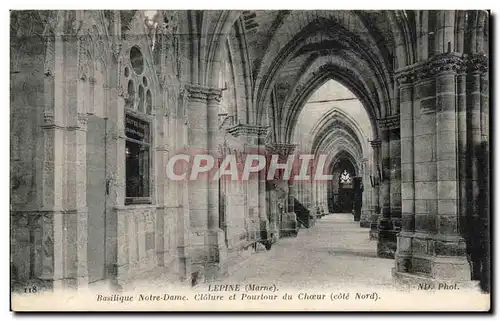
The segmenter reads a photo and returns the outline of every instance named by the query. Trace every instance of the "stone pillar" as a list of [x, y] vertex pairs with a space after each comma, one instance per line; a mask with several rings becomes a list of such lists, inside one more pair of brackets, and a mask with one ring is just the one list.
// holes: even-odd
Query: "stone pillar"
[[465, 233], [466, 223], [466, 219], [468, 204], [467, 174], [469, 170], [467, 164], [467, 157], [468, 153], [467, 142], [467, 121], [466, 98], [466, 73], [461, 73], [457, 75], [457, 124], [458, 134], [457, 138], [458, 158], [458, 172], [459, 184], [458, 188], [459, 204], [459, 227], [463, 236]]
[[[400, 132], [399, 119], [395, 119], [397, 126], [392, 126], [390, 130], [390, 156], [391, 176], [390, 189], [391, 217], [393, 228], [395, 233], [399, 232], [401, 228], [401, 149]], [[394, 244], [394, 249], [396, 248], [396, 244]]]
[[[457, 94], [456, 71], [461, 70], [463, 63], [460, 58], [450, 53], [432, 57], [426, 64], [407, 67], [401, 74], [417, 75], [418, 79], [415, 85], [413, 108], [414, 207], [410, 199], [412, 195], [411, 185], [406, 182], [409, 174], [405, 172], [405, 184], [403, 197], [405, 202], [404, 211], [403, 231], [400, 236], [395, 272], [396, 281], [403, 283], [410, 287], [415, 288], [425, 283], [434, 286], [444, 281], [457, 283], [461, 289], [470, 283], [470, 270], [465, 251], [465, 241], [460, 235], [458, 227], [458, 194], [458, 153], [457, 106], [456, 102]], [[401, 120], [401, 125], [409, 126], [408, 116], [410, 108], [409, 99], [403, 98], [401, 108], [405, 120]], [[407, 142], [403, 149], [404, 169], [408, 168], [407, 161], [411, 156], [411, 149], [406, 147], [411, 142]], [[414, 210], [414, 234], [411, 233], [412, 223], [411, 214]], [[406, 128], [403, 132], [405, 137], [411, 134]], [[410, 89], [404, 85], [402, 94]]]
[[63, 255], [64, 241], [64, 214], [62, 213], [63, 203], [63, 181], [64, 159], [64, 120], [62, 106], [62, 100], [58, 101], [62, 97], [62, 93], [57, 94], [59, 85], [63, 89], [62, 83], [63, 75], [63, 70], [61, 70], [54, 75], [54, 86], [55, 96], [54, 105], [45, 107], [44, 111], [43, 136], [44, 145], [42, 159], [43, 164], [42, 171], [42, 214], [32, 220], [40, 222], [37, 227], [41, 228], [41, 242], [43, 248], [41, 262], [42, 268], [39, 278], [47, 282], [53, 290], [63, 289], [67, 286], [64, 282], [64, 259]]
[[490, 154], [489, 149], [489, 107], [489, 75], [488, 71], [487, 60], [483, 60], [481, 79], [481, 128], [482, 142], [480, 151], [481, 159], [482, 159], [481, 166], [482, 171], [480, 177], [482, 178], [481, 183], [481, 200], [480, 204], [481, 218], [482, 223], [480, 227], [483, 232], [483, 238], [482, 242], [483, 248], [481, 268], [481, 287], [483, 291], [491, 291], [491, 274], [490, 276], [491, 260], [490, 255], [491, 239], [489, 229], [491, 223], [490, 214], [491, 216], [490, 203], [490, 167], [489, 158]]
[[[248, 181], [243, 183], [247, 188], [247, 192], [249, 208], [249, 221], [254, 222], [255, 226], [251, 226], [249, 229], [251, 233], [257, 233], [256, 237], [260, 240], [260, 232], [263, 231], [269, 232], [269, 222], [267, 214], [266, 193], [266, 179], [267, 174], [265, 170], [261, 170], [257, 175], [250, 175]], [[229, 133], [240, 140], [245, 149], [244, 153], [248, 155], [265, 155], [265, 147], [262, 143], [267, 132], [267, 127], [266, 127], [241, 123], [228, 129]]]
[[[80, 40], [73, 37], [67, 37], [58, 29], [54, 38], [48, 41], [47, 47], [51, 47], [53, 55], [48, 55], [44, 81], [45, 103], [43, 107], [43, 152], [40, 156], [43, 164], [41, 168], [41, 209], [30, 220], [37, 230], [32, 232], [33, 250], [39, 261], [31, 263], [41, 265], [40, 273], [31, 276], [42, 280], [55, 291], [70, 288], [83, 288], [88, 285], [87, 256], [87, 218], [88, 212], [86, 206], [86, 135], [87, 115], [84, 101], [89, 100], [88, 92], [83, 90], [82, 82], [89, 80], [88, 75], [79, 74], [77, 70], [77, 57], [79, 53]], [[67, 92], [76, 92], [76, 95], [68, 96]]]
[[370, 225], [371, 214], [370, 209], [370, 203], [371, 189], [369, 173], [369, 165], [368, 158], [364, 158], [362, 164], [362, 181], [363, 185], [362, 200], [362, 205], [360, 223], [360, 227], [370, 228]]
[[324, 213], [329, 213], [328, 203], [327, 192], [327, 187], [329, 183], [329, 181], [325, 181], [327, 182], [318, 182], [318, 190], [319, 188], [318, 195], [320, 211], [324, 211]]
[[[126, 152], [125, 148], [126, 144], [125, 139], [125, 109], [126, 101], [130, 99], [119, 74], [117, 72], [113, 77], [112, 82], [117, 84], [117, 88], [111, 88], [108, 90], [109, 96], [109, 104], [107, 109], [108, 121], [107, 156], [110, 161], [107, 164], [107, 169], [110, 192], [110, 202], [109, 206], [114, 208], [108, 213], [106, 213], [106, 242], [107, 246], [106, 261], [108, 268], [108, 273], [113, 284], [117, 288], [121, 288], [128, 277], [127, 275], [130, 267], [129, 235], [119, 231], [127, 231], [128, 217], [118, 214], [118, 207], [125, 203], [126, 181], [125, 156]], [[119, 52], [116, 52], [117, 56], [115, 56], [117, 69], [122, 70], [123, 66], [121, 61], [118, 57]]]
[[276, 192], [276, 188], [273, 183], [269, 182], [266, 186], [268, 190], [268, 205], [267, 209], [270, 213], [269, 214], [269, 230], [272, 235], [273, 242], [276, 242], [280, 237], [280, 220], [278, 208], [278, 202]]
[[[298, 230], [298, 225], [296, 215], [294, 211], [293, 204], [293, 198], [296, 192], [291, 180], [287, 181], [282, 180], [283, 175], [280, 175], [280, 178], [278, 182], [278, 186], [283, 188], [286, 192], [286, 197], [284, 207], [284, 213], [282, 218], [281, 227], [281, 235], [296, 235]], [[280, 163], [284, 163], [288, 161], [288, 157], [293, 154], [296, 146], [295, 144], [279, 143], [274, 143], [266, 146], [267, 153], [269, 154], [269, 159], [272, 157], [270, 155], [277, 155]], [[292, 169], [290, 178], [294, 175], [293, 170]]]
[[373, 151], [372, 156], [372, 172], [370, 184], [373, 184], [372, 189], [372, 199], [373, 201], [372, 206], [372, 210], [370, 220], [370, 233], [369, 231], [370, 239], [378, 240], [378, 219], [381, 211], [380, 200], [380, 193], [379, 160], [381, 142], [379, 140], [375, 140], [370, 142]]
[[318, 187], [318, 202], [319, 212], [325, 214], [329, 214], [328, 204], [328, 200], [326, 196], [326, 189], [328, 182], [316, 182], [316, 183]]
[[[443, 72], [439, 73], [436, 80], [436, 112], [437, 120], [436, 124], [437, 158], [437, 193], [438, 199], [437, 214], [435, 218], [437, 235], [434, 242], [434, 256], [432, 271], [436, 279], [447, 279], [470, 280], [470, 270], [465, 251], [465, 242], [458, 230], [458, 184], [457, 161], [457, 140], [456, 94], [455, 71], [446, 68]], [[430, 230], [434, 230], [433, 226]]]
[[295, 187], [292, 183], [288, 183], [288, 189], [287, 212], [290, 213], [294, 213], [294, 199], [296, 196], [296, 191]]
[[379, 128], [382, 134], [382, 160], [383, 174], [381, 194], [383, 198], [382, 216], [379, 220], [378, 229], [378, 240], [377, 252], [380, 257], [388, 257], [393, 258], [397, 247], [397, 242], [396, 235], [399, 231], [401, 224], [401, 193], [400, 170], [400, 140], [399, 115], [392, 115], [380, 120], [379, 121]]
[[489, 281], [489, 228], [488, 179], [489, 175], [488, 166], [488, 143], [487, 139], [488, 129], [488, 58], [482, 54], [476, 54], [468, 58], [468, 67], [466, 87], [467, 129], [467, 149], [468, 153], [467, 162], [469, 180], [466, 184], [467, 198], [467, 209], [465, 221], [465, 236], [472, 266], [472, 280], [482, 280], [483, 289], [488, 286]]
[[391, 178], [390, 157], [390, 131], [386, 128], [381, 130], [381, 143], [382, 165], [382, 179], [380, 187], [380, 195], [382, 206], [381, 215], [378, 219], [378, 231], [377, 254], [380, 257], [386, 257], [393, 258], [393, 248], [395, 249], [395, 243], [393, 247], [393, 239], [394, 234], [390, 211], [390, 182]]
[[67, 175], [68, 185], [73, 187], [67, 189], [73, 193], [69, 193], [68, 198], [67, 211], [65, 215], [66, 226], [65, 227], [71, 237], [67, 238], [65, 243], [67, 247], [65, 261], [68, 267], [73, 266], [69, 263], [77, 262], [76, 268], [68, 268], [67, 275], [68, 279], [75, 282], [72, 286], [82, 288], [88, 286], [87, 250], [88, 228], [87, 187], [87, 161], [86, 157], [87, 153], [87, 121], [88, 115], [84, 112], [79, 112], [76, 116], [73, 125], [68, 127], [67, 138], [67, 143], [66, 165], [68, 169]]
[[[204, 175], [193, 181], [189, 181], [187, 188], [189, 200], [190, 236], [190, 244], [191, 272], [194, 278], [203, 278], [208, 281], [224, 273], [224, 262], [226, 257], [223, 231], [219, 228], [218, 209], [218, 182], [210, 179], [210, 175]], [[217, 115], [221, 94], [220, 90], [196, 85], [187, 85], [186, 89], [189, 95], [186, 113], [187, 119], [187, 146], [196, 154], [208, 153], [215, 156], [217, 150], [216, 137], [218, 128]]]
[[476, 220], [479, 215], [479, 210], [477, 201], [479, 198], [479, 174], [478, 174], [480, 165], [477, 150], [481, 143], [481, 108], [480, 79], [481, 75], [479, 71], [475, 70], [469, 73], [467, 81], [468, 91], [467, 100], [467, 115], [469, 126], [467, 129], [469, 136], [467, 140], [470, 154], [470, 162], [469, 166], [470, 174], [470, 186], [469, 190], [471, 194], [469, 198], [470, 213]]
[[[212, 280], [226, 273], [227, 267], [223, 266], [227, 258], [227, 248], [225, 244], [225, 237], [224, 232], [219, 225], [219, 182], [209, 178], [208, 185], [208, 236], [209, 256], [204, 277], [208, 280]], [[208, 122], [207, 131], [208, 134], [207, 139], [208, 154], [216, 156], [218, 151], [217, 138], [219, 127], [218, 118], [219, 106], [221, 99], [221, 90], [211, 88], [207, 90], [207, 118]]]
[[411, 265], [411, 245], [412, 239], [415, 229], [415, 191], [414, 158], [414, 116], [413, 101], [414, 99], [412, 78], [408, 77], [403, 77], [398, 80], [401, 82], [400, 89], [400, 117], [401, 139], [401, 184], [402, 206], [402, 212], [401, 231], [398, 236], [396, 259], [396, 266], [395, 268], [397, 272], [406, 271]]
[[290, 182], [288, 182], [287, 189], [287, 202], [286, 219], [287, 223], [286, 223], [289, 234], [290, 232], [293, 236], [294, 234], [294, 230], [298, 229], [298, 223], [296, 214], [294, 210], [294, 199], [296, 196], [296, 189], [294, 185]]
[[[166, 267], [170, 264], [173, 257], [177, 258], [177, 253], [174, 253], [171, 241], [173, 235], [177, 236], [176, 229], [171, 229], [172, 222], [177, 222], [176, 218], [178, 217], [176, 202], [177, 198], [177, 192], [175, 182], [171, 181], [166, 175], [165, 169], [172, 151], [172, 138], [176, 136], [176, 131], [172, 121], [173, 116], [170, 111], [177, 101], [175, 98], [178, 88], [176, 88], [169, 93], [168, 91], [169, 85], [165, 77], [160, 83], [162, 101], [165, 107], [153, 109], [160, 133], [160, 139], [158, 139], [156, 146], [156, 164], [155, 168], [157, 189], [157, 203], [161, 205], [157, 212], [157, 224], [155, 234], [156, 241], [158, 242], [157, 249], [157, 258], [159, 267]], [[179, 277], [179, 264], [174, 264], [174, 273]]]

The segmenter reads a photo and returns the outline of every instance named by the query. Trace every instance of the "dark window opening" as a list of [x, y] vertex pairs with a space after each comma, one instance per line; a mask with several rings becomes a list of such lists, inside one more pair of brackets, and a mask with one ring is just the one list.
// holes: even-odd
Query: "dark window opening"
[[126, 115], [125, 127], [126, 137], [126, 147], [125, 151], [126, 161], [126, 204], [151, 203], [150, 196], [150, 130], [149, 123], [134, 117], [130, 115]]

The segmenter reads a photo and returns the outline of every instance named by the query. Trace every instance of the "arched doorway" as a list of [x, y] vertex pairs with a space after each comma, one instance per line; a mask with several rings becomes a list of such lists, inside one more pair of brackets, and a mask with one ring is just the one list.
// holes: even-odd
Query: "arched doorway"
[[340, 158], [335, 164], [332, 171], [333, 179], [331, 182], [330, 187], [328, 202], [329, 211], [333, 213], [351, 213], [353, 209], [354, 193], [354, 178], [356, 175], [355, 169], [351, 161], [345, 158]]

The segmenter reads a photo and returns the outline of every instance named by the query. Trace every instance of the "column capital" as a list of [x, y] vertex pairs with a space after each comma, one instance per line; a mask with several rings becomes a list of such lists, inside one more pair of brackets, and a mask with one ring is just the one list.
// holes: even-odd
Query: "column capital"
[[82, 127], [86, 127], [87, 125], [88, 118], [88, 114], [86, 113], [78, 113], [77, 117], [79, 126]]
[[262, 137], [266, 136], [269, 129], [269, 126], [252, 125], [248, 124], [241, 124], [241, 123], [227, 129], [227, 131], [231, 134], [236, 137], [241, 136]]
[[466, 64], [461, 54], [453, 53], [446, 53], [434, 56], [427, 60], [410, 65], [396, 70], [395, 77], [399, 82], [401, 84], [410, 84], [418, 81], [435, 78], [438, 74], [445, 73], [460, 73], [465, 72]]
[[466, 61], [467, 71], [472, 72], [486, 73], [488, 70], [488, 57], [483, 53], [478, 53], [480, 54], [475, 54], [467, 57]]
[[286, 160], [288, 156], [292, 154], [296, 148], [296, 144], [284, 143], [269, 143], [271, 144], [266, 144], [266, 152], [269, 154], [275, 154], [279, 155], [279, 159], [282, 160]]
[[393, 115], [380, 119], [377, 120], [377, 123], [380, 129], [385, 130], [395, 129], [400, 127], [400, 117], [398, 113], [397, 115]]
[[122, 47], [122, 44], [120, 43], [113, 43], [111, 47], [112, 55], [116, 62], [119, 59]]
[[381, 145], [381, 141], [379, 140], [371, 140], [369, 141], [372, 148], [379, 148]]
[[44, 125], [53, 125], [54, 123], [54, 113], [53, 109], [48, 109], [48, 108], [43, 111], [44, 123]]
[[204, 102], [211, 101], [220, 102], [222, 98], [222, 90], [220, 89], [209, 87], [198, 85], [186, 84], [184, 88], [188, 95], [190, 101], [195, 101]]

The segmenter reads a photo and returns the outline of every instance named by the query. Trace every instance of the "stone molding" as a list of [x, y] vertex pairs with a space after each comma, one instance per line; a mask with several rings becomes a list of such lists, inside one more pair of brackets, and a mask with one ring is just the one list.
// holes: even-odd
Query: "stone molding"
[[296, 148], [296, 144], [284, 143], [272, 143], [266, 145], [266, 152], [269, 154], [275, 154], [279, 155], [279, 160], [286, 160], [288, 156], [292, 154]]
[[381, 141], [379, 140], [371, 140], [370, 142], [370, 146], [373, 148], [377, 148], [381, 146]]
[[385, 130], [395, 129], [400, 127], [400, 116], [398, 115], [393, 115], [382, 119], [378, 119], [377, 122], [380, 129]]
[[166, 144], [162, 145], [158, 145], [155, 149], [156, 151], [160, 151], [167, 152], [169, 151], [168, 145]]
[[46, 108], [43, 112], [44, 121], [44, 125], [53, 125], [54, 123], [54, 114], [53, 110], [47, 109]]
[[483, 53], [476, 54], [468, 56], [462, 56], [461, 54], [453, 53], [445, 53], [443, 54], [437, 55], [425, 61], [401, 68], [395, 72], [395, 76], [401, 85], [410, 84], [417, 81], [434, 78], [439, 74], [445, 72], [450, 72], [458, 74], [466, 72], [477, 72], [484, 73], [488, 72], [488, 57]]
[[185, 89], [189, 95], [189, 100], [192, 101], [202, 102], [213, 101], [220, 102], [222, 98], [222, 90], [214, 88], [199, 85], [185, 84]]
[[121, 53], [122, 45], [121, 43], [113, 43], [111, 46], [112, 55], [116, 62], [117, 60], [118, 62]]
[[49, 129], [64, 129], [65, 127], [55, 121], [55, 117], [53, 109], [46, 108], [43, 112], [43, 123], [40, 128]]
[[261, 137], [266, 136], [268, 132], [269, 128], [269, 127], [265, 126], [242, 124], [241, 123], [227, 129], [227, 132], [236, 137], [242, 136]]
[[125, 91], [120, 85], [117, 89], [117, 93], [119, 97], [123, 97], [126, 100], [128, 100], [129, 96], [127, 91]]
[[53, 77], [54, 75], [55, 63], [55, 58], [54, 41], [53, 37], [47, 37], [45, 58], [44, 65], [44, 75], [47, 77]]
[[484, 73], [488, 72], [489, 68], [488, 63], [488, 57], [484, 54], [476, 54], [468, 57], [466, 61], [467, 69], [470, 72], [477, 72]]
[[446, 53], [444, 54], [437, 55], [425, 61], [401, 68], [395, 72], [395, 76], [401, 85], [411, 83], [422, 80], [429, 79], [436, 77], [438, 74], [446, 72], [460, 73], [464, 71], [466, 65], [464, 60], [461, 55], [454, 53]]
[[87, 129], [88, 115], [87, 113], [78, 113], [77, 117], [78, 119], [78, 126], [83, 129]]
[[42, 227], [43, 223], [47, 224], [51, 223], [53, 219], [53, 215], [56, 213], [62, 213], [59, 211], [11, 211], [11, 225], [18, 227], [31, 227], [35, 228]]

